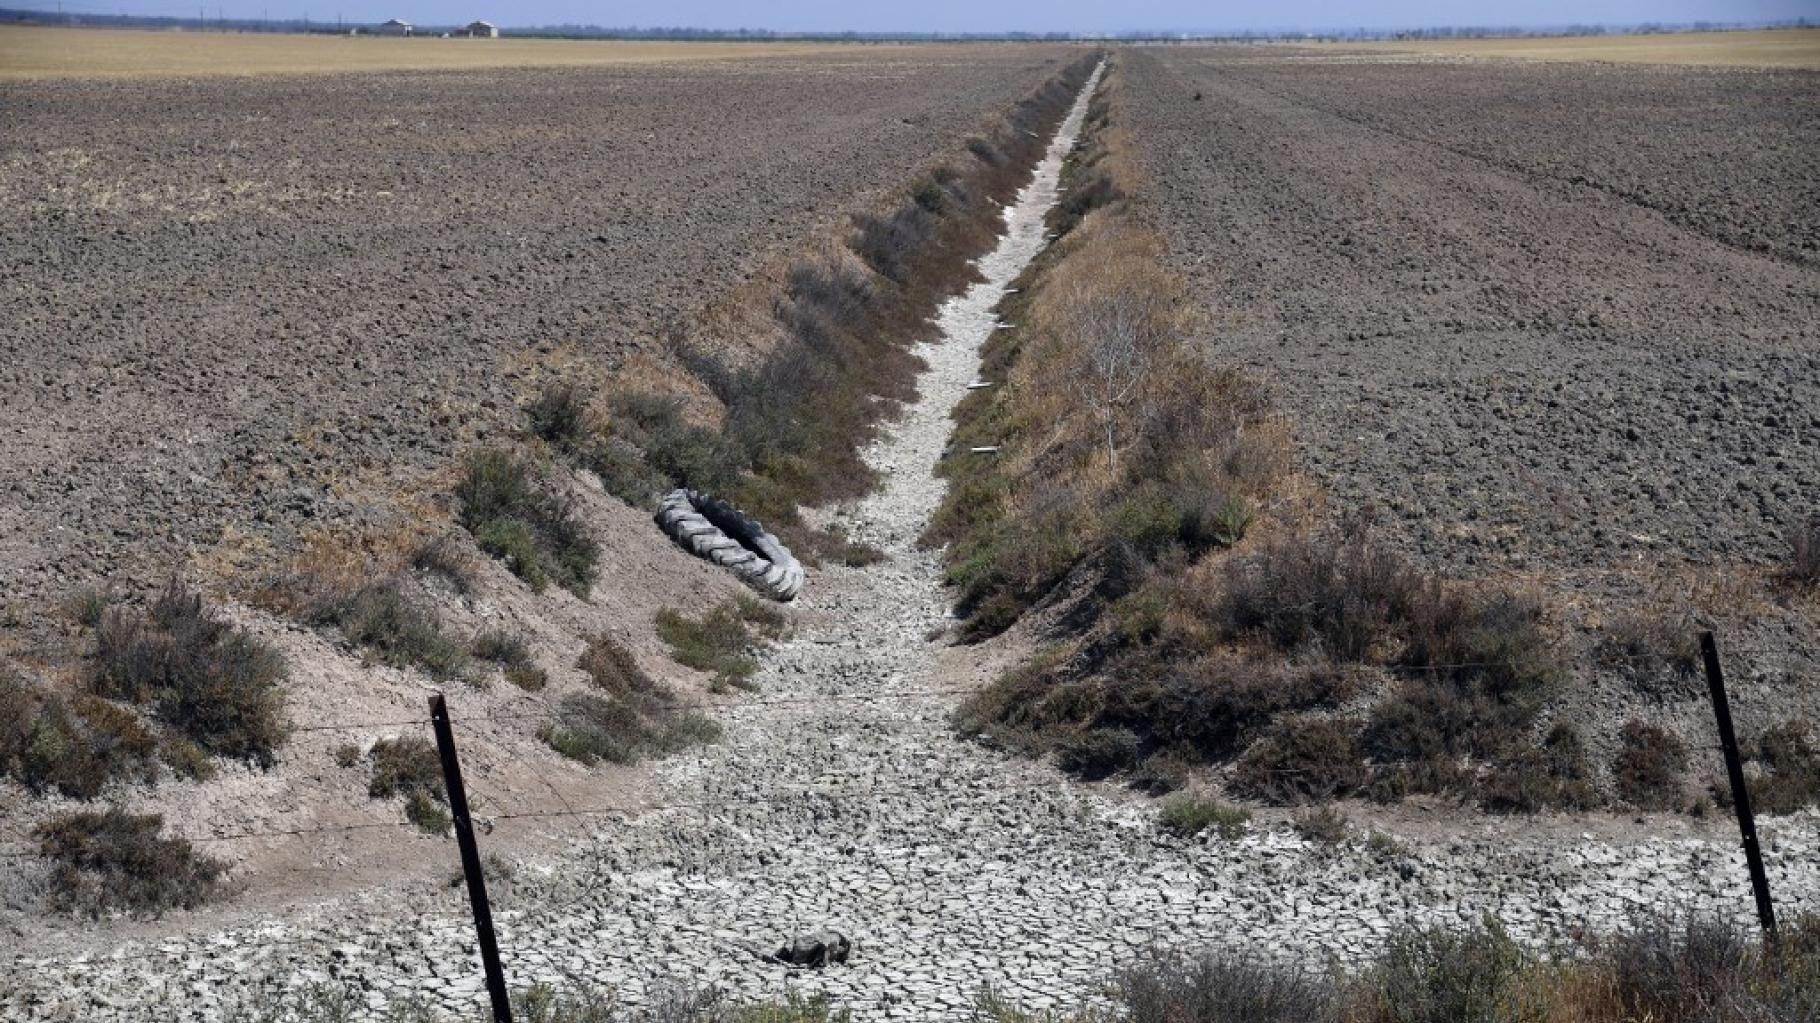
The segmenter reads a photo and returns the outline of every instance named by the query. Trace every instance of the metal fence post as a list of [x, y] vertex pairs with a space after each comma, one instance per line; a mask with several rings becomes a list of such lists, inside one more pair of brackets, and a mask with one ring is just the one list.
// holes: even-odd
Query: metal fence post
[[513, 1023], [510, 1004], [493, 927], [483, 868], [474, 836], [451, 727], [444, 696], [439, 692], [430, 698], [430, 714], [440, 756], [447, 794], [473, 914], [479, 946], [495, 1023]]
[[1777, 928], [1767, 877], [1757, 836], [1746, 779], [1732, 721], [1714, 634], [1710, 630], [1700, 633], [1700, 645], [1727, 770], [1730, 788], [1740, 828], [1758, 914], [1766, 939], [1773, 942], [1776, 936]]

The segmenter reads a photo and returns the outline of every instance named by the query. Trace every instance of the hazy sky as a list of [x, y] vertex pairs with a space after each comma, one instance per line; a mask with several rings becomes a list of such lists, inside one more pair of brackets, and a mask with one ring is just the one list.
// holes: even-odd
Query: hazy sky
[[[1717, 21], [1820, 20], [1820, 0], [1524, 0], [1486, 3], [1467, 0], [1359, 0], [1350, 3], [1313, 0], [1253, 0], [1249, 2], [1186, 2], [1182, 0], [898, 0], [887, 4], [859, 0], [778, 0], [762, 4], [715, 0], [628, 0], [619, 3], [582, 0], [132, 0], [64, 0], [64, 10], [194, 17], [205, 3], [211, 18], [221, 9], [230, 17], [308, 17], [320, 21], [372, 22], [397, 17], [423, 24], [450, 24], [482, 17], [504, 26], [566, 23], [648, 27], [663, 26], [829, 31], [1047, 31], [1216, 30], [1483, 25], [1551, 26], [1564, 24]], [[56, 0], [13, 0], [18, 5], [52, 9]]]

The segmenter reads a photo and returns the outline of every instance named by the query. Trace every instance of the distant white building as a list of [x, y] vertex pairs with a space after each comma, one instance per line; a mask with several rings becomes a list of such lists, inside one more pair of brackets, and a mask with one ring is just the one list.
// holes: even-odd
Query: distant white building
[[500, 35], [497, 27], [491, 23], [483, 20], [477, 20], [466, 26], [463, 32], [466, 36], [476, 38], [496, 38]]
[[382, 35], [401, 37], [410, 37], [414, 35], [414, 28], [411, 23], [398, 19], [392, 19], [379, 26], [377, 32]]

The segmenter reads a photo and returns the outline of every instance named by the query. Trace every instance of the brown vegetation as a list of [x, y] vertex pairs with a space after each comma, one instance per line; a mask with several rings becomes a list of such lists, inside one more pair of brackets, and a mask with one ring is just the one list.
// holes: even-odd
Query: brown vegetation
[[597, 636], [588, 646], [577, 665], [590, 677], [594, 690], [564, 697], [556, 723], [544, 727], [539, 734], [558, 753], [588, 765], [599, 763], [632, 764], [647, 756], [659, 756], [719, 737], [719, 727], [711, 719], [681, 703], [670, 689], [650, 678], [637, 664], [630, 652], [609, 637]]
[[163, 821], [159, 815], [131, 815], [115, 808], [100, 812], [81, 812], [56, 818], [36, 828], [40, 854], [51, 863], [50, 903], [56, 910], [91, 916], [117, 911], [133, 914], [158, 914], [170, 908], [192, 908], [217, 894], [227, 865], [197, 854], [186, 839], [160, 837]]
[[279, 652], [210, 612], [200, 595], [174, 579], [143, 614], [121, 606], [107, 609], [96, 628], [97, 651], [92, 684], [99, 695], [147, 705], [154, 716], [210, 753], [270, 767], [286, 733], [279, 686], [287, 671]]

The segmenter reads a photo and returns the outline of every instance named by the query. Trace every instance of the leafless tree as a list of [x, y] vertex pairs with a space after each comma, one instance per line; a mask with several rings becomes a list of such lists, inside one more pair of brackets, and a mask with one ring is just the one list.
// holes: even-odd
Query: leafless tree
[[1120, 425], [1129, 406], [1141, 395], [1158, 360], [1159, 351], [1168, 336], [1156, 295], [1139, 288], [1117, 287], [1109, 289], [1094, 289], [1080, 296], [1074, 306], [1077, 312], [1073, 328], [1077, 363], [1071, 375], [1074, 391], [1096, 419], [1105, 445], [1109, 468], [1116, 467]]

